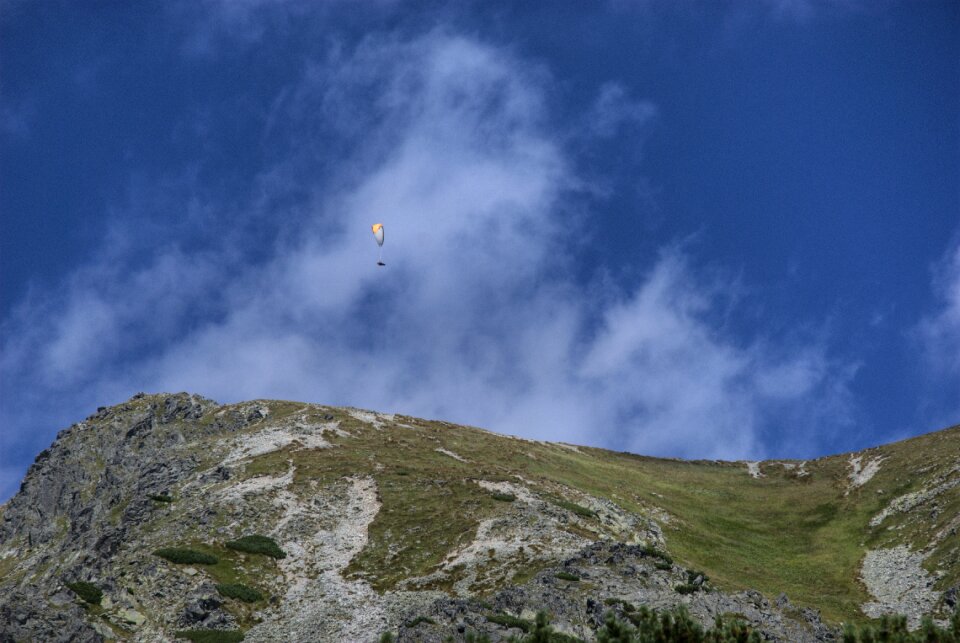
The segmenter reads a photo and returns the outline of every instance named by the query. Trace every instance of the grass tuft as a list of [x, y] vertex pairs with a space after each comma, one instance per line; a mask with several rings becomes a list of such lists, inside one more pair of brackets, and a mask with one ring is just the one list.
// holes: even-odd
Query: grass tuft
[[244, 633], [238, 630], [187, 630], [175, 632], [176, 638], [189, 640], [195, 643], [237, 643], [244, 640]]
[[222, 595], [229, 598], [233, 598], [250, 603], [256, 602], [264, 599], [264, 595], [257, 590], [245, 585], [238, 583], [230, 583], [228, 584], [216, 584], [217, 591]]
[[286, 558], [286, 554], [273, 539], [262, 535], [249, 535], [236, 540], [226, 542], [225, 546], [231, 549], [248, 553], [258, 554], [262, 554], [279, 559]]
[[510, 628], [517, 628], [528, 633], [533, 630], [534, 625], [531, 621], [503, 613], [486, 615], [486, 620], [490, 622]]
[[177, 564], [195, 564], [214, 565], [218, 563], [218, 557], [194, 550], [185, 548], [164, 548], [153, 551], [153, 554]]
[[563, 571], [555, 573], [555, 577], [562, 580], [572, 581], [575, 582], [580, 580], [580, 577], [576, 575], [569, 572]]
[[595, 518], [597, 513], [590, 509], [569, 501], [561, 499], [554, 499], [553, 502], [558, 506], [574, 513], [579, 516], [589, 518]]
[[404, 626], [408, 628], [412, 628], [422, 623], [436, 624], [436, 621], [429, 617], [422, 615], [420, 615], [408, 622], [404, 623]]
[[94, 584], [84, 581], [78, 581], [76, 582], [66, 583], [67, 587], [71, 589], [74, 593], [84, 601], [93, 605], [99, 605], [103, 595], [101, 590]]

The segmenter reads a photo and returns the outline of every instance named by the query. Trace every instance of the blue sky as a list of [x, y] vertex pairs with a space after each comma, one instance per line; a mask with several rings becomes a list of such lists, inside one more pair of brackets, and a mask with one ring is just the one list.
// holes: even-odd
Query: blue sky
[[[12, 494], [33, 457], [65, 426], [139, 391], [192, 391], [226, 402], [255, 398], [286, 398], [435, 417], [521, 435], [660, 455], [715, 458], [815, 457], [934, 430], [960, 421], [960, 6], [955, 2], [768, 1], [764, 2], [351, 3], [268, 0], [134, 3], [8, 2], [0, 15], [0, 500]], [[385, 223], [384, 269], [378, 269], [370, 223]]]

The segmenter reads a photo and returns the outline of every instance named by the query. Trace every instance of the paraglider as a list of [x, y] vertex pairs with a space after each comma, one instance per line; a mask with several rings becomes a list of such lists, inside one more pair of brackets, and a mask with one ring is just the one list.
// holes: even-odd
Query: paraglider
[[380, 247], [377, 265], [380, 266], [385, 266], [385, 264], [382, 260], [382, 248], [384, 240], [384, 229], [383, 224], [377, 223], [372, 225], [372, 231], [379, 247]]

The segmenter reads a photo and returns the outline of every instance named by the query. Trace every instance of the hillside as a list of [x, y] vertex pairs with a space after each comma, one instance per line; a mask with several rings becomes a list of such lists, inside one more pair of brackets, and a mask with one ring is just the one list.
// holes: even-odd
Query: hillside
[[[629, 611], [628, 603], [663, 608], [683, 603], [704, 624], [725, 613], [746, 620], [773, 640], [833, 640], [837, 624], [894, 612], [943, 618], [956, 604], [960, 570], [960, 426], [856, 453], [805, 461], [727, 462], [659, 459], [598, 449], [520, 439], [438, 421], [292, 402], [263, 400], [224, 406], [195, 395], [140, 395], [65, 429], [32, 466], [19, 492], [0, 511], [0, 641], [170, 640], [180, 630], [221, 629], [245, 631], [246, 641], [375, 640], [386, 630], [405, 640], [436, 640], [483, 631], [496, 640], [521, 632], [506, 617], [530, 620], [538, 609], [547, 609], [557, 629], [588, 640], [607, 610]], [[280, 545], [284, 558], [240, 551], [226, 544], [248, 535], [265, 535]], [[216, 557], [213, 564], [172, 562], [153, 553], [164, 548], [186, 548]], [[98, 604], [85, 604], [67, 584], [86, 580], [104, 593]], [[247, 603], [215, 585], [244, 585], [261, 593]]]

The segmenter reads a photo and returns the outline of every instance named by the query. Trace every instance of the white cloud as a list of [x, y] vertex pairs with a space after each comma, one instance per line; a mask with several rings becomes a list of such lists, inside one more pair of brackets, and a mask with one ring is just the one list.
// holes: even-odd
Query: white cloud
[[[243, 263], [242, 243], [225, 234], [220, 250], [197, 254], [159, 243], [135, 270], [131, 257], [109, 254], [80, 269], [59, 293], [40, 293], [4, 323], [1, 368], [4, 390], [0, 419], [7, 428], [78, 419], [98, 404], [117, 402], [138, 390], [190, 390], [224, 401], [272, 397], [354, 405], [452, 420], [534, 437], [611, 446], [652, 453], [705, 457], [756, 457], [763, 454], [774, 415], [799, 425], [811, 421], [811, 399], [842, 414], [849, 372], [832, 364], [820, 342], [779, 341], [759, 333], [745, 343], [711, 320], [736, 283], [695, 269], [680, 248], [666, 248], [636, 289], [595, 288], [576, 277], [565, 255], [588, 220], [570, 209], [566, 197], [584, 184], [558, 137], [549, 129], [545, 72], [500, 49], [469, 38], [437, 32], [409, 41], [370, 41], [324, 65], [313, 65], [279, 107], [290, 130], [306, 132], [354, 119], [367, 127], [331, 177], [317, 179], [307, 217], [293, 216], [267, 262]], [[612, 115], [605, 128], [644, 118], [648, 109], [600, 96]], [[378, 268], [369, 225], [377, 219], [386, 225], [385, 268]], [[263, 190], [285, 189], [285, 173], [304, 172], [287, 164], [266, 171]], [[251, 207], [273, 221], [287, 221], [287, 213], [262, 194]], [[306, 136], [296, 145], [303, 158], [323, 154]], [[216, 211], [216, 204], [202, 204], [197, 213]]]
[[918, 327], [918, 334], [924, 347], [926, 359], [941, 373], [946, 372], [955, 376], [960, 375], [960, 243], [955, 243], [937, 267], [933, 285], [940, 300], [939, 309], [921, 321]]
[[624, 125], [630, 125], [637, 126], [647, 124], [656, 114], [656, 107], [649, 101], [629, 99], [625, 89], [620, 84], [608, 82], [601, 87], [599, 95], [588, 117], [587, 124], [592, 136], [609, 137], [620, 131]]

